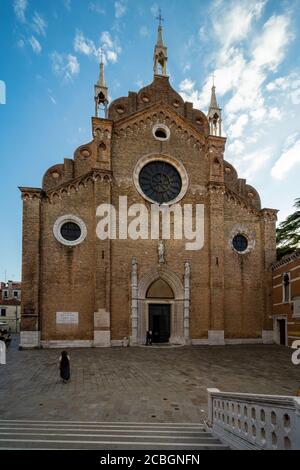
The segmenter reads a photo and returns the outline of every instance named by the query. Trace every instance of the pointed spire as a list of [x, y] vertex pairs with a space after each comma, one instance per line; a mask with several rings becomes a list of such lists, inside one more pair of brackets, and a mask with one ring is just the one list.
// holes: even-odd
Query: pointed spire
[[100, 67], [100, 75], [98, 83], [99, 86], [102, 87], [106, 88], [106, 86], [104, 72], [103, 50], [101, 48], [100, 58], [101, 56]]
[[211, 99], [209, 108], [208, 113], [208, 118], [210, 126], [210, 134], [213, 135], [221, 137], [222, 135], [222, 111], [220, 107], [218, 105], [216, 94], [216, 88], [214, 80], [214, 74], [213, 77], [213, 85], [211, 91]]
[[214, 86], [213, 85], [211, 93], [211, 97], [210, 108], [212, 108], [219, 109], [216, 96], [216, 87]]
[[159, 9], [159, 14], [157, 18], [156, 18], [159, 22], [158, 30], [157, 45], [160, 46], [164, 47], [163, 34], [163, 28], [162, 23], [164, 20], [161, 13], [161, 9]]
[[96, 117], [98, 117], [99, 111], [100, 108], [101, 110], [101, 104], [104, 109], [105, 113], [105, 117], [107, 117], [107, 106], [109, 102], [108, 97], [108, 87], [106, 86], [104, 70], [104, 58], [103, 51], [101, 48], [100, 57], [100, 70], [99, 79], [97, 83], [94, 88], [95, 88], [95, 97], [94, 95], [95, 103], [95, 113]]
[[[163, 36], [163, 28], [162, 23], [164, 20], [161, 13], [161, 11], [159, 8], [159, 14], [157, 18], [156, 18], [159, 22], [157, 40], [157, 42], [155, 46], [154, 57], [154, 74], [157, 75], [167, 76], [167, 62], [168, 58], [167, 53], [167, 48], [164, 43]], [[159, 68], [161, 69], [159, 74]]]

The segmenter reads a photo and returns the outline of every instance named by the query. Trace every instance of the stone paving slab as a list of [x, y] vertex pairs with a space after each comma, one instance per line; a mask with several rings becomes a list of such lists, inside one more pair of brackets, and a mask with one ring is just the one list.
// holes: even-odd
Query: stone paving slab
[[0, 366], [0, 419], [53, 419], [76, 420], [162, 422], [203, 422], [206, 412], [207, 388], [218, 388], [223, 391], [283, 395], [294, 395], [300, 384], [300, 367], [291, 363], [291, 350], [283, 347], [257, 345], [214, 347], [150, 348], [77, 349], [69, 350], [71, 361], [71, 382], [67, 384], [60, 383], [58, 367], [60, 350], [18, 351], [18, 341], [15, 337], [13, 343], [7, 353], [7, 366]]

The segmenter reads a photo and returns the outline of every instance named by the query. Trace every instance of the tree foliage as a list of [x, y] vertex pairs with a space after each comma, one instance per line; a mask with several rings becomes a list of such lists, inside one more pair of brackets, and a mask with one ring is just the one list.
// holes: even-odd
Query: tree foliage
[[296, 211], [287, 217], [285, 221], [281, 222], [278, 227], [276, 232], [277, 238], [277, 248], [278, 258], [282, 258], [283, 256], [288, 255], [300, 248], [300, 198], [297, 198], [294, 205]]

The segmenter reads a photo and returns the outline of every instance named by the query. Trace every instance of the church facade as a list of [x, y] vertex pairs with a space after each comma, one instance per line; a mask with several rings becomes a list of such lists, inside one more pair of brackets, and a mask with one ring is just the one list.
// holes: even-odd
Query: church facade
[[[278, 212], [272, 209], [262, 209], [259, 194], [243, 179], [239, 178], [233, 166], [224, 159], [226, 139], [222, 135], [222, 115], [213, 85], [209, 113], [205, 114], [183, 99], [171, 86], [167, 74], [167, 52], [160, 24], [154, 56], [154, 78], [151, 84], [114, 101], [108, 107], [108, 91], [104, 77], [104, 65], [102, 60], [99, 80], [95, 87], [95, 115], [92, 119], [92, 141], [77, 148], [73, 157], [45, 171], [42, 188], [20, 188], [23, 201], [23, 240], [21, 348], [54, 347], [107, 347], [145, 344], [146, 332], [151, 329], [154, 343], [188, 344], [272, 343], [272, 265], [276, 260], [275, 226]], [[169, 238], [164, 237], [162, 228], [148, 236], [129, 237], [126, 223], [133, 219], [130, 210], [138, 204], [150, 212], [155, 207], [160, 215], [169, 208], [171, 229], [176, 225], [174, 205], [193, 207], [193, 227], [197, 221], [195, 211], [198, 206], [201, 216], [201, 243], [197, 249], [187, 249], [187, 239], [173, 232]], [[107, 236], [99, 235], [99, 224], [110, 207], [114, 208], [117, 224], [115, 231], [108, 223]], [[128, 209], [126, 219], [118, 217], [122, 206]], [[146, 216], [144, 212], [139, 219], [141, 227]]]

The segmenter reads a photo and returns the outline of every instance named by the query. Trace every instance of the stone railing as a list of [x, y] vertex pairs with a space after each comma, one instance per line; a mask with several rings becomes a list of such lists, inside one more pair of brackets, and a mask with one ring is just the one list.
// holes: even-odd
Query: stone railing
[[208, 430], [233, 449], [276, 450], [300, 450], [300, 398], [285, 396], [257, 395], [251, 394], [223, 393], [216, 389], [208, 389], [208, 422], [206, 423]]

